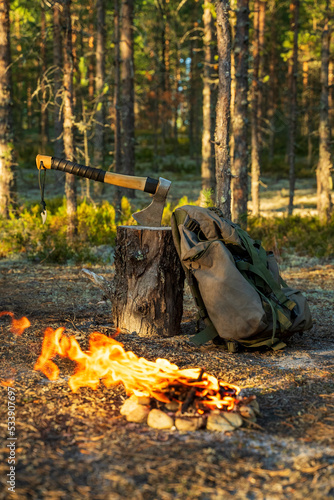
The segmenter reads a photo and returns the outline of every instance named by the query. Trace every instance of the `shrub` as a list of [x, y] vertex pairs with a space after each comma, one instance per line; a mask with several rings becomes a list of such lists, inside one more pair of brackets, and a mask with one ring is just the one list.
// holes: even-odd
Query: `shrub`
[[292, 217], [274, 218], [265, 218], [261, 217], [257, 218], [250, 217], [248, 220], [248, 230], [251, 236], [255, 239], [260, 239], [264, 247], [268, 250], [272, 250], [277, 254], [281, 254], [285, 251], [292, 250], [300, 255], [315, 257], [326, 258], [333, 257], [334, 253], [334, 219], [326, 226], [321, 225], [317, 217], [312, 217], [290, 216]]
[[[39, 204], [28, 204], [21, 207], [15, 215], [11, 213], [9, 220], [0, 219], [0, 259], [15, 254], [22, 254], [29, 258], [52, 262], [64, 263], [68, 261], [77, 262], [98, 262], [94, 248], [103, 245], [114, 245], [117, 225], [131, 225], [136, 223], [131, 215], [134, 210], [127, 198], [123, 197], [121, 201], [121, 209], [116, 222], [116, 214], [115, 209], [107, 200], [98, 205], [94, 205], [83, 201], [78, 206], [78, 234], [71, 246], [67, 244], [66, 238], [67, 220], [65, 200], [54, 200], [48, 204], [48, 218], [44, 226], [40, 216], [41, 208]], [[330, 224], [323, 226], [316, 217], [307, 217], [295, 216], [280, 218], [248, 217], [248, 232], [255, 239], [260, 239], [267, 250], [272, 250], [279, 256], [286, 251], [293, 251], [299, 255], [313, 257], [328, 258], [334, 256], [334, 216]], [[191, 201], [185, 196], [175, 203], [167, 203], [163, 211], [162, 225], [169, 226], [172, 213], [176, 208], [187, 204], [198, 205], [201, 200]], [[208, 203], [210, 193], [205, 193]]]

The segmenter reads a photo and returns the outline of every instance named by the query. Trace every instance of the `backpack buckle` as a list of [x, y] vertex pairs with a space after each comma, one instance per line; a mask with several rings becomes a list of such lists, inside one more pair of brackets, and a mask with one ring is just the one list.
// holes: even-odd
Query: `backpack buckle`
[[195, 233], [199, 231], [200, 229], [200, 224], [194, 219], [189, 218], [184, 225], [184, 227], [190, 231]]

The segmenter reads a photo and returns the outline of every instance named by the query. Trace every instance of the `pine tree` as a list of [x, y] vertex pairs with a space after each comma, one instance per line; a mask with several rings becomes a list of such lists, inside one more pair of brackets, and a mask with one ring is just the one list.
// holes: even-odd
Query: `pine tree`
[[41, 8], [41, 139], [42, 151], [45, 151], [47, 143], [49, 138], [48, 121], [48, 110], [46, 96], [46, 88], [45, 79], [47, 67], [47, 58], [46, 35], [46, 20], [45, 7], [42, 3]]
[[289, 146], [288, 154], [289, 164], [289, 202], [288, 211], [289, 215], [292, 215], [293, 209], [295, 186], [295, 148], [297, 119], [297, 85], [298, 63], [298, 45], [299, 23], [299, 0], [293, 0], [290, 5], [291, 21], [291, 30], [293, 33], [293, 50], [290, 64], [291, 66], [289, 86]]
[[215, 151], [216, 161], [216, 205], [222, 210], [224, 217], [231, 219], [231, 167], [229, 146], [230, 134], [230, 112], [231, 90], [231, 40], [229, 16], [230, 6], [229, 0], [219, 0], [216, 5], [217, 15], [217, 35], [218, 57], [218, 71], [219, 75], [218, 94], [216, 112]]
[[324, 225], [329, 221], [333, 207], [331, 191], [332, 191], [332, 183], [331, 172], [332, 166], [330, 144], [329, 111], [328, 108], [328, 78], [329, 56], [330, 41], [329, 22], [329, 4], [327, 0], [324, 24], [322, 34], [321, 57], [321, 87], [320, 110], [319, 137], [319, 159], [317, 167], [317, 207], [320, 220]]
[[212, 151], [212, 143], [214, 138], [214, 134], [212, 128], [212, 117], [211, 119], [213, 105], [212, 78], [212, 68], [213, 64], [212, 49], [213, 38], [212, 27], [212, 16], [211, 12], [212, 4], [210, 0], [204, 0], [204, 6], [203, 18], [204, 30], [203, 35], [204, 57], [203, 84], [203, 102], [202, 106], [203, 112], [202, 143], [202, 162], [201, 166], [202, 190], [214, 190], [215, 186], [215, 174]]
[[[135, 168], [135, 134], [134, 111], [134, 59], [133, 36], [133, 26], [134, 0], [122, 0], [121, 9], [120, 49], [121, 63], [121, 108], [120, 112], [121, 116], [121, 144], [122, 166], [122, 173], [133, 176]], [[135, 196], [135, 190], [125, 190], [124, 195], [131, 198]]]
[[249, 0], [238, 0], [237, 5], [237, 11], [236, 34], [234, 46], [235, 72], [235, 98], [233, 120], [234, 150], [233, 173], [233, 199], [232, 212], [233, 220], [245, 227], [247, 226], [248, 177], [248, 72], [249, 44]]
[[253, 43], [253, 71], [251, 89], [251, 183], [252, 205], [252, 212], [256, 217], [260, 211], [259, 187], [260, 181], [260, 162], [259, 151], [258, 116], [258, 110], [259, 102], [258, 98], [259, 92], [259, 67], [260, 63], [259, 32], [259, 0], [254, 0]]
[[97, 0], [96, 11], [97, 9], [96, 50], [96, 81], [97, 107], [95, 117], [94, 155], [94, 167], [104, 168], [105, 141], [104, 143], [105, 117], [105, 99], [104, 95], [105, 73], [105, 4], [104, 0]]
[[62, 92], [62, 52], [61, 19], [60, 9], [61, 7], [59, 3], [55, 2], [53, 6], [53, 54], [54, 76], [54, 136], [55, 134], [54, 143], [54, 148], [55, 156], [59, 158], [63, 158], [64, 148], [63, 138], [62, 135], [63, 131], [62, 108], [62, 103], [63, 99]]
[[12, 117], [12, 93], [11, 70], [10, 39], [9, 0], [0, 0], [0, 216], [7, 218], [9, 215], [10, 206], [15, 200], [15, 186], [14, 155], [14, 148], [13, 141], [14, 139]]
[[[64, 150], [66, 159], [73, 161], [74, 157], [73, 121], [73, 64], [72, 41], [71, 1], [72, 0], [64, 0], [64, 26], [65, 30], [64, 43], [64, 63], [63, 67], [64, 75], [63, 81], [64, 89], [64, 121], [63, 125], [64, 135]], [[65, 189], [67, 208], [67, 237], [69, 244], [73, 243], [74, 237], [77, 231], [77, 211], [76, 188], [76, 179], [74, 175], [70, 174], [66, 174]]]

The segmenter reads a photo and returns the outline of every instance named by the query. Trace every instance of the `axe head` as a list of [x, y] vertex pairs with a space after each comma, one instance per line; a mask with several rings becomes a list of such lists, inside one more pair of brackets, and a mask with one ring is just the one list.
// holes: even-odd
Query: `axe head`
[[159, 178], [159, 183], [156, 190], [151, 203], [148, 207], [132, 215], [135, 220], [142, 226], [153, 227], [160, 227], [162, 219], [163, 212], [167, 195], [171, 185], [171, 181], [167, 180], [163, 178]]

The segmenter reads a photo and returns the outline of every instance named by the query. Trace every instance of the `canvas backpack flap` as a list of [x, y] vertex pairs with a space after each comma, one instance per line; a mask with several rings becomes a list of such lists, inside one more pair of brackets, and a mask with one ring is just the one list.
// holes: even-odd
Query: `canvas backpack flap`
[[226, 244], [231, 244], [239, 246], [241, 245], [240, 239], [235, 229], [231, 223], [227, 223], [219, 216], [217, 212], [212, 209], [188, 205], [181, 208], [186, 211], [188, 215], [184, 222], [186, 228], [191, 220], [199, 226], [204, 238], [208, 240], [223, 239]]
[[[182, 260], [185, 266], [190, 269], [197, 281], [198, 287], [209, 316], [220, 337], [229, 340], [239, 340], [248, 338], [266, 329], [267, 325], [266, 318], [260, 297], [251, 285], [244, 279], [235, 266], [232, 255], [220, 240], [199, 243], [182, 256]], [[187, 231], [184, 227], [181, 231], [181, 242], [184, 236]]]

